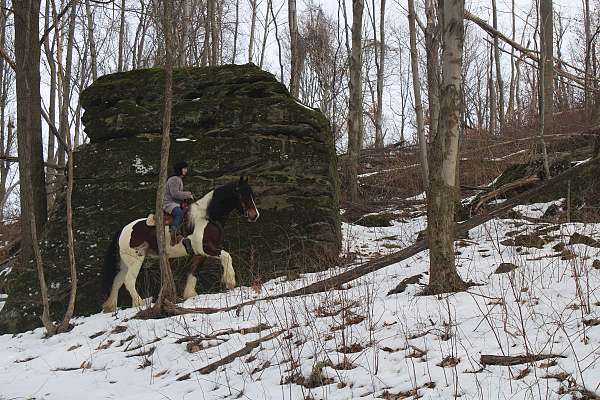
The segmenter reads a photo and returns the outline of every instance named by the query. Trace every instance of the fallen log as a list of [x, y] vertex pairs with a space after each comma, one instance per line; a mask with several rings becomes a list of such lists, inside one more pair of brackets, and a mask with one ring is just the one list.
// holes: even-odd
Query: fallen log
[[215, 371], [221, 366], [229, 364], [239, 357], [250, 354], [252, 350], [258, 347], [262, 343], [273, 339], [282, 334], [285, 330], [280, 330], [253, 341], [247, 342], [243, 348], [228, 355], [221, 359], [206, 366], [183, 375], [175, 380], [180, 381], [190, 379], [192, 373], [197, 372], [204, 375]]
[[484, 355], [482, 354], [480, 358], [480, 363], [483, 365], [491, 365], [510, 366], [528, 363], [531, 363], [551, 358], [567, 358], [566, 356], [553, 354], [541, 354], [535, 355], [531, 354], [527, 355], [512, 356], [492, 355]]
[[532, 176], [526, 177], [503, 185], [496, 189], [484, 194], [479, 197], [478, 201], [473, 208], [473, 212], [477, 212], [478, 209], [489, 201], [499, 196], [512, 190], [521, 188], [532, 185], [541, 179], [536, 175]]

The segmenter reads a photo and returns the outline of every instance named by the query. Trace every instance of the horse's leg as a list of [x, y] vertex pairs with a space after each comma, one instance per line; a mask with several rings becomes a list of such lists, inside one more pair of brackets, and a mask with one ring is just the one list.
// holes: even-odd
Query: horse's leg
[[111, 291], [109, 296], [102, 306], [103, 312], [107, 313], [111, 313], [116, 311], [117, 306], [118, 294], [119, 290], [125, 281], [125, 277], [127, 273], [127, 266], [121, 261], [119, 264], [119, 271], [115, 277], [112, 286]]
[[135, 286], [137, 277], [144, 260], [145, 256], [139, 255], [128, 254], [122, 257], [122, 263], [126, 265], [126, 269], [127, 273], [124, 277], [124, 282], [127, 289], [131, 296], [132, 300], [132, 306], [135, 307], [141, 306], [144, 302], [138, 293]]
[[230, 289], [234, 288], [236, 283], [235, 280], [235, 272], [233, 266], [231, 255], [227, 251], [221, 250], [220, 258], [223, 268], [222, 282], [225, 284], [226, 288]]
[[186, 299], [197, 296], [196, 288], [197, 278], [195, 277], [195, 273], [197, 269], [204, 261], [206, 257], [197, 255], [192, 258], [189, 274], [188, 274], [186, 284], [183, 293], [183, 298]]

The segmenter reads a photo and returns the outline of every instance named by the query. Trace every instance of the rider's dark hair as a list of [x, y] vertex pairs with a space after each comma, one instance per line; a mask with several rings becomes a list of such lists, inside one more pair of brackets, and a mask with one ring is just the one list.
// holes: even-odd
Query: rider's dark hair
[[183, 168], [188, 168], [188, 166], [187, 162], [183, 161], [177, 163], [173, 165], [174, 175], [181, 176]]

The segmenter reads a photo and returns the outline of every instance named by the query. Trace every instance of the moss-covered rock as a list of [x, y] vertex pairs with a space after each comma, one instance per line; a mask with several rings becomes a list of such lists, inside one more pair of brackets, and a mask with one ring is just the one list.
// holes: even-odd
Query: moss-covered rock
[[[256, 193], [261, 217], [254, 225], [233, 213], [226, 226], [226, 249], [232, 254], [239, 284], [249, 284], [253, 279], [328, 268], [337, 257], [341, 243], [339, 212], [339, 193], [334, 145], [328, 122], [323, 114], [298, 103], [272, 75], [252, 65], [212, 67], [175, 70], [171, 152], [170, 161], [187, 160], [191, 172], [185, 182], [186, 190], [191, 190], [197, 198], [223, 183], [247, 174]], [[98, 312], [100, 308], [99, 280], [104, 254], [112, 235], [124, 225], [134, 219], [144, 217], [153, 210], [160, 158], [162, 98], [164, 75], [161, 69], [147, 69], [109, 75], [100, 78], [84, 91], [81, 98], [85, 111], [83, 119], [91, 143], [75, 151], [75, 182], [73, 194], [75, 245], [79, 281], [76, 314], [83, 315]], [[54, 316], [62, 315], [69, 292], [64, 198], [59, 197], [42, 242], [44, 262]], [[27, 268], [13, 268], [8, 284], [9, 299], [0, 316], [0, 332], [26, 329], [39, 324], [40, 295], [34, 265]], [[155, 294], [159, 274], [156, 266], [151, 260], [139, 275], [137, 286], [143, 297]], [[220, 290], [220, 268], [215, 262], [199, 270], [199, 291]], [[181, 279], [185, 276], [187, 259], [172, 260], [173, 270]], [[119, 304], [131, 305], [130, 296], [122, 289]]]

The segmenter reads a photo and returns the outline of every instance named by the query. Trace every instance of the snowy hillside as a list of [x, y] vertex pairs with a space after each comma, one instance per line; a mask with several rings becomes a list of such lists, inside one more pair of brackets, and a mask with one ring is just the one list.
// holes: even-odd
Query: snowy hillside
[[[427, 282], [428, 252], [360, 278], [337, 291], [256, 303], [230, 311], [181, 316], [160, 320], [134, 320], [135, 309], [120, 310], [117, 315], [100, 314], [75, 320], [76, 326], [72, 332], [44, 340], [41, 329], [15, 336], [0, 336], [0, 399], [26, 398], [31, 399], [294, 399], [407, 398], [522, 399], [595, 398], [591, 392], [600, 393], [600, 260], [599, 224], [554, 225], [521, 220], [494, 220], [471, 231], [468, 239], [457, 241], [459, 272], [463, 279], [481, 283], [467, 292], [438, 297], [415, 296], [422, 284]], [[345, 250], [356, 254], [355, 264], [375, 253], [388, 254], [412, 243], [426, 222], [417, 215], [386, 228], [366, 228], [356, 225], [344, 225]], [[183, 304], [187, 306], [220, 308], [294, 289], [340, 271], [307, 275], [296, 281], [271, 280], [260, 288], [238, 288], [225, 294], [201, 295]], [[487, 355], [516, 356], [525, 355], [551, 355], [546, 359], [507, 360], [518, 364], [510, 366], [483, 365]], [[396, 285], [410, 277], [403, 291]], [[533, 205], [532, 212], [544, 206]]]

